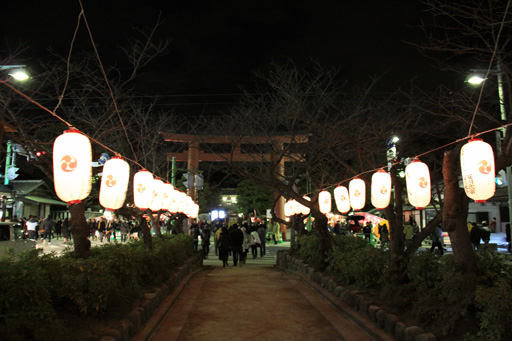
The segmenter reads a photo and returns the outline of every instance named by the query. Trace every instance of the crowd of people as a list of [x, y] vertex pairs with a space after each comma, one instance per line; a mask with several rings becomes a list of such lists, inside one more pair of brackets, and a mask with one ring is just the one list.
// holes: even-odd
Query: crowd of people
[[267, 230], [265, 224], [252, 225], [250, 226], [246, 223], [239, 225], [235, 223], [229, 227], [216, 220], [212, 227], [206, 222], [193, 223], [190, 228], [190, 233], [194, 242], [194, 248], [198, 250], [200, 241], [204, 259], [207, 259], [210, 251], [211, 236], [213, 235], [215, 254], [222, 262], [224, 267], [229, 266], [229, 257], [232, 256], [232, 262], [233, 266], [242, 266], [246, 263], [250, 251], [253, 260], [258, 257], [258, 250], [260, 257], [264, 257], [266, 253]]

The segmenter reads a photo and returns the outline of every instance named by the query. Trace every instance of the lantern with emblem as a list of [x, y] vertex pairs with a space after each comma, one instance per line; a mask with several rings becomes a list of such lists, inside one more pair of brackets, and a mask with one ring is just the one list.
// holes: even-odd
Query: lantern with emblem
[[336, 205], [339, 212], [344, 214], [349, 212], [351, 208], [348, 189], [344, 186], [337, 186], [334, 191], [334, 196]]
[[359, 178], [355, 178], [350, 181], [349, 186], [350, 205], [355, 211], [360, 210], [364, 208], [366, 201], [366, 189], [365, 184], [363, 180]]
[[115, 157], [105, 162], [102, 173], [102, 177], [99, 195], [99, 203], [105, 208], [111, 211], [118, 209], [124, 204], [129, 181], [129, 174], [130, 172], [128, 163], [120, 157]]
[[160, 209], [164, 210], [168, 210], [170, 203], [171, 196], [173, 195], [174, 187], [169, 183], [164, 183], [162, 186], [162, 194], [161, 207]]
[[332, 206], [331, 196], [330, 192], [324, 190], [320, 192], [318, 196], [319, 208], [320, 212], [324, 214], [331, 212]]
[[76, 204], [87, 197], [91, 191], [92, 177], [92, 158], [91, 145], [88, 138], [75, 129], [67, 130], [55, 140], [53, 148], [53, 159], [54, 181], [55, 190], [58, 197], [69, 204]]
[[372, 178], [371, 191], [371, 201], [373, 206], [379, 210], [383, 209], [389, 206], [391, 195], [391, 178], [389, 174], [382, 169], [373, 174]]
[[162, 208], [163, 191], [163, 186], [164, 184], [162, 180], [158, 179], [154, 179], [153, 181], [152, 190], [152, 201], [149, 207], [154, 213]]
[[428, 205], [429, 205], [431, 198], [431, 186], [429, 169], [427, 165], [415, 158], [405, 169], [406, 177], [406, 184], [409, 203], [418, 209], [422, 209]]
[[494, 154], [491, 146], [487, 143], [480, 139], [472, 139], [461, 148], [460, 159], [463, 182], [466, 195], [477, 203], [481, 203], [492, 197], [495, 192], [495, 175]]
[[133, 183], [134, 195], [134, 204], [141, 209], [144, 210], [149, 208], [152, 202], [153, 198], [153, 175], [149, 171], [145, 170], [141, 170], [134, 175]]

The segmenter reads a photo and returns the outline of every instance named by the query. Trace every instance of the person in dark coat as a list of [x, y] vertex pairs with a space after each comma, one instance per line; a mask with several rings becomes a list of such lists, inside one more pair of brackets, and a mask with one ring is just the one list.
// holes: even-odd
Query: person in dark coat
[[505, 227], [506, 236], [506, 240], [508, 243], [508, 252], [512, 252], [511, 249], [511, 229], [510, 231], [511, 226], [508, 222]]
[[63, 241], [64, 243], [68, 242], [69, 238], [70, 238], [69, 227], [69, 218], [65, 218], [62, 224], [62, 229]]
[[243, 257], [242, 252], [243, 254], [243, 250], [242, 246], [244, 241], [244, 235], [241, 229], [239, 229], [237, 224], [234, 224], [230, 229], [229, 231], [231, 240], [231, 249], [233, 253], [233, 260], [234, 266], [237, 266], [239, 259], [242, 261]]
[[42, 239], [43, 243], [46, 241], [49, 243], [47, 244], [51, 244], [52, 230], [53, 232], [54, 225], [53, 221], [52, 221], [50, 216], [48, 216], [43, 222], [43, 224], [44, 234]]
[[474, 249], [477, 250], [478, 250], [480, 246], [480, 242], [482, 237], [482, 231], [480, 227], [475, 223], [472, 223], [473, 226], [470, 233], [470, 239]]
[[223, 261], [223, 267], [229, 266], [228, 265], [228, 257], [231, 246], [231, 242], [230, 233], [229, 233], [227, 228], [226, 227], [222, 227], [218, 242], [219, 254], [219, 259]]
[[261, 242], [260, 247], [260, 257], [263, 257], [266, 253], [266, 234], [267, 234], [265, 226], [266, 225], [260, 224], [257, 229], [257, 232], [259, 236]]
[[208, 224], [204, 224], [203, 227], [201, 235], [201, 242], [203, 253], [203, 258], [206, 259], [209, 253], [210, 247], [210, 242], [211, 232], [210, 227]]
[[57, 240], [62, 237], [62, 222], [61, 218], [59, 218], [56, 223], [55, 226], [55, 236]]

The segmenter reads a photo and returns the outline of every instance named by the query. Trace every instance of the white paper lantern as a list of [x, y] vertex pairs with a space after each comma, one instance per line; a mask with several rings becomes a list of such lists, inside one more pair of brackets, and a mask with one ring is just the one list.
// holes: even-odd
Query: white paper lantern
[[191, 209], [189, 211], [189, 215], [188, 213], [189, 218], [194, 219], [196, 219], [198, 215], [199, 211], [199, 205], [197, 203], [193, 203], [191, 206]]
[[161, 209], [164, 210], [168, 210], [170, 203], [170, 199], [173, 194], [174, 188], [170, 183], [164, 183], [162, 187], [162, 196]]
[[350, 205], [355, 211], [360, 210], [364, 208], [366, 201], [366, 189], [365, 184], [363, 180], [359, 178], [355, 178], [350, 181], [349, 186]]
[[422, 209], [430, 204], [431, 197], [431, 186], [430, 175], [428, 167], [426, 164], [418, 160], [414, 160], [405, 168], [406, 176], [406, 183], [409, 203], [418, 209]]
[[145, 170], [141, 170], [134, 175], [133, 183], [134, 195], [134, 204], [141, 209], [144, 210], [149, 208], [152, 202], [153, 196], [153, 175], [149, 171]]
[[284, 213], [286, 217], [289, 217], [294, 215], [295, 214], [295, 210], [292, 202], [290, 201], [292, 200], [289, 200], [285, 202], [284, 209]]
[[327, 191], [321, 191], [319, 194], [318, 198], [319, 204], [319, 209], [321, 213], [326, 214], [330, 212], [331, 212], [332, 206], [331, 194]]
[[66, 131], [55, 140], [53, 150], [53, 159], [54, 181], [55, 190], [58, 197], [69, 204], [75, 204], [86, 198], [89, 194], [91, 190], [92, 178], [92, 158], [91, 145], [88, 138], [75, 129], [71, 129]]
[[334, 196], [336, 205], [339, 212], [344, 214], [349, 212], [351, 208], [348, 189], [344, 186], [337, 186], [334, 191]]
[[129, 175], [130, 171], [128, 163], [119, 157], [113, 157], [104, 164], [102, 172], [102, 177], [99, 195], [99, 203], [107, 209], [113, 211], [122, 207], [125, 201], [129, 180]]
[[[301, 206], [301, 212], [299, 212], [303, 215], [309, 215], [310, 213], [310, 208], [308, 206], [302, 205]], [[304, 199], [308, 201], [311, 201], [311, 199], [307, 196], [303, 196], [303, 200]]]
[[154, 179], [153, 181], [152, 192], [152, 201], [149, 207], [153, 212], [155, 212], [161, 209], [162, 205], [163, 193], [163, 186], [164, 184], [162, 180], [158, 179]]
[[494, 154], [491, 146], [480, 139], [472, 139], [462, 147], [460, 157], [463, 182], [466, 195], [477, 203], [481, 203], [494, 196], [495, 190], [495, 173]]
[[372, 205], [376, 208], [380, 210], [385, 208], [389, 206], [391, 195], [391, 178], [389, 174], [382, 169], [373, 174], [372, 178], [371, 191], [371, 199]]

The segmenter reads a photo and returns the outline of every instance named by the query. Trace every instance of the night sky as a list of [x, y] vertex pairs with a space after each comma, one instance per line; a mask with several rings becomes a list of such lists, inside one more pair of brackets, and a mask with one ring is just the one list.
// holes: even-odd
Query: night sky
[[[240, 87], [251, 88], [254, 84], [254, 72], [266, 72], [272, 62], [282, 63], [288, 59], [292, 60], [299, 66], [309, 66], [314, 59], [324, 66], [341, 66], [340, 79], [354, 85], [366, 82], [371, 75], [384, 75], [381, 87], [382, 91], [391, 91], [400, 86], [408, 86], [412, 78], [419, 84], [432, 84], [435, 80], [428, 65], [429, 61], [405, 41], [419, 42], [425, 38], [416, 27], [424, 15], [421, 5], [415, 0], [328, 1], [324, 0], [278, 1], [209, 0], [189, 1], [83, 0], [86, 15], [102, 59], [106, 63], [115, 62], [119, 56], [118, 48], [131, 33], [131, 26], [148, 27], [154, 25], [160, 13], [164, 22], [157, 34], [171, 40], [168, 53], [143, 71], [138, 89], [149, 94], [198, 96], [197, 101], [212, 100], [201, 95], [240, 94]], [[44, 57], [50, 47], [63, 54], [67, 54], [79, 13], [79, 2], [74, 0], [28, 1], [2, 1], [0, 27], [3, 37], [0, 43], [1, 58], [5, 58], [8, 50], [23, 41], [28, 48], [24, 55]], [[75, 50], [92, 50], [82, 22], [80, 38], [75, 45]]]

